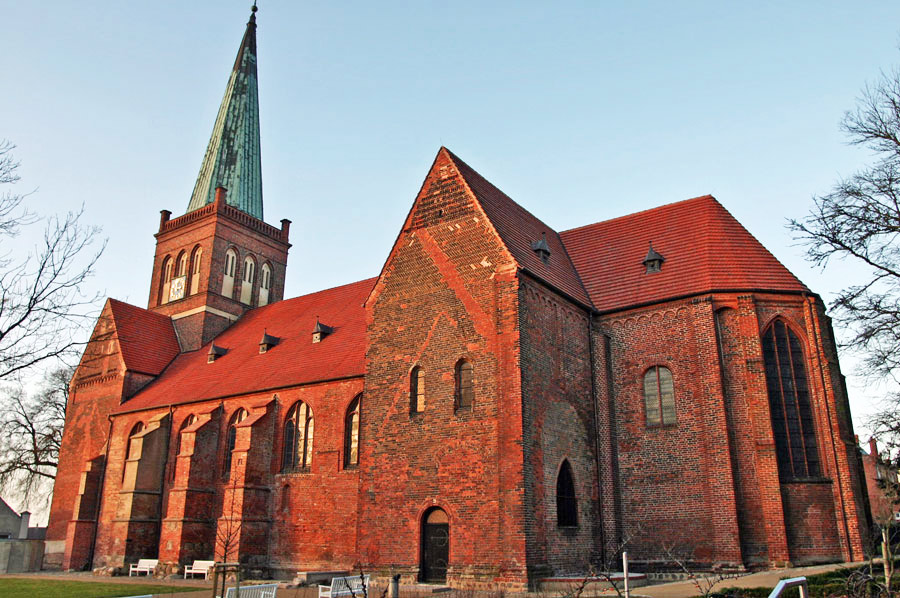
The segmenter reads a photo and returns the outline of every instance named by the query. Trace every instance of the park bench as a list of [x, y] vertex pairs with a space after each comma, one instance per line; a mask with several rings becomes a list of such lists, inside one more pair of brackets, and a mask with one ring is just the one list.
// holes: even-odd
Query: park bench
[[158, 559], [139, 559], [138, 563], [130, 565], [129, 573], [129, 577], [136, 573], [138, 575], [142, 572], [151, 575], [154, 571], [158, 563]]
[[277, 583], [274, 584], [264, 584], [240, 586], [240, 588], [232, 587], [228, 588], [225, 593], [225, 598], [275, 598], [278, 585]]
[[358, 576], [338, 577], [332, 578], [330, 586], [322, 585], [318, 585], [318, 594], [319, 598], [335, 598], [339, 596], [355, 596], [361, 598], [365, 595], [367, 595], [369, 579], [369, 575], [356, 575]]
[[185, 580], [190, 575], [202, 574], [204, 578], [208, 580], [209, 570], [214, 566], [215, 562], [211, 560], [195, 560], [192, 565], [185, 565], [184, 576]]

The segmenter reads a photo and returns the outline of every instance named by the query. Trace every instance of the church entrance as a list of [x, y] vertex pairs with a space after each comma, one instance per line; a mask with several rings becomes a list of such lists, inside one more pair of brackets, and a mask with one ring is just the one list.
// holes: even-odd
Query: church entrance
[[442, 583], [446, 581], [449, 552], [449, 520], [446, 512], [439, 508], [435, 507], [426, 512], [423, 518], [421, 537], [421, 555], [420, 580], [425, 582]]

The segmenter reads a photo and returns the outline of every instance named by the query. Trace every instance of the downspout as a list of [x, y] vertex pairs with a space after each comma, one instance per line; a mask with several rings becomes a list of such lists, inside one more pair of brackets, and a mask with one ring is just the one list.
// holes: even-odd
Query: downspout
[[[846, 540], [848, 553], [852, 562], [853, 558], [853, 549], [847, 521], [846, 502], [840, 469], [837, 456], [837, 446], [835, 441], [830, 405], [826, 395], [824, 401], [828, 423], [829, 437], [832, 447], [835, 475], [838, 486], [838, 493], [841, 511], [841, 522], [843, 526]], [[820, 353], [820, 336], [818, 330], [818, 318], [811, 306], [811, 298], [804, 293], [803, 296], [810, 319], [811, 329], [814, 338], [817, 354], [817, 368], [823, 393], [824, 396], [826, 392], [826, 383], [822, 363], [822, 357]]]
[[111, 414], [107, 414], [108, 424], [108, 430], [105, 454], [104, 457], [103, 469], [98, 490], [97, 503], [95, 509], [95, 517], [88, 559], [88, 568], [93, 570], [93, 561], [95, 553], [98, 527], [99, 527], [103, 496], [103, 491], [105, 484], [105, 480], [108, 468], [108, 459], [111, 441], [112, 422], [112, 418]]

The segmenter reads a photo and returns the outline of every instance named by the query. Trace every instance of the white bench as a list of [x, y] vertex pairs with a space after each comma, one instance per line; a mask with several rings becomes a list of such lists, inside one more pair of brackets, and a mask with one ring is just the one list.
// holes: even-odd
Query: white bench
[[154, 571], [158, 563], [158, 559], [139, 559], [138, 563], [130, 565], [129, 573], [129, 577], [136, 573], [139, 574], [142, 572], [151, 575]]
[[319, 598], [334, 598], [338, 596], [355, 596], [361, 598], [368, 593], [369, 575], [356, 575], [358, 576], [338, 577], [332, 578], [330, 586], [322, 585], [318, 585], [318, 594]]
[[270, 584], [248, 585], [239, 588], [231, 587], [226, 590], [225, 598], [275, 598], [278, 585], [278, 583]]
[[192, 565], [185, 565], [184, 576], [185, 580], [190, 575], [203, 574], [204, 579], [208, 579], [209, 571], [215, 564], [215, 561], [195, 560]]

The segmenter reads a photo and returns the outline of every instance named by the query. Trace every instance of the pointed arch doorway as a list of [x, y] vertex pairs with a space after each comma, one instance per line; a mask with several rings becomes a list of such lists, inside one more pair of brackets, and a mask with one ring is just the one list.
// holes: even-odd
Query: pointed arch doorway
[[446, 581], [449, 556], [449, 519], [446, 512], [438, 507], [434, 507], [425, 512], [422, 520], [420, 558], [420, 580], [424, 582], [437, 583], [442, 583]]

